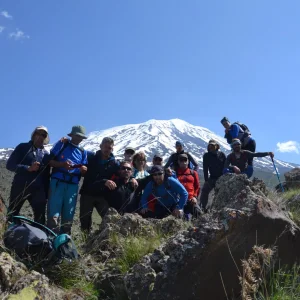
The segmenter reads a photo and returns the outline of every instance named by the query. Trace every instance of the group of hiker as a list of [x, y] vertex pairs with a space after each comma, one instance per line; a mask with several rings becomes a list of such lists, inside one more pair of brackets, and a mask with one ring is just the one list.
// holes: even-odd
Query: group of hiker
[[[8, 219], [19, 214], [24, 202], [28, 200], [32, 208], [35, 221], [44, 224], [56, 232], [66, 233], [70, 234], [76, 208], [78, 193], [80, 194], [80, 217], [81, 229], [86, 232], [90, 232], [92, 227], [92, 215], [94, 207], [103, 218], [111, 206], [121, 214], [126, 213], [139, 213], [146, 218], [163, 218], [171, 214], [177, 217], [196, 218], [207, 211], [207, 204], [210, 191], [214, 188], [217, 180], [225, 173], [246, 174], [249, 179], [253, 173], [253, 157], [275, 156], [272, 152], [261, 152], [255, 153], [256, 143], [247, 127], [239, 123], [231, 124], [226, 116], [221, 122], [225, 129], [225, 137], [232, 148], [232, 152], [227, 156], [220, 149], [219, 143], [215, 140], [210, 140], [203, 158], [204, 184], [200, 194], [200, 184], [198, 172], [199, 166], [191, 154], [185, 151], [183, 142], [177, 141], [175, 145], [177, 151], [172, 154], [164, 166], [163, 157], [159, 154], [154, 155], [151, 168], [147, 168], [145, 153], [136, 151], [132, 146], [125, 149], [123, 161], [117, 160], [113, 153], [114, 141], [111, 137], [104, 137], [97, 152], [88, 152], [79, 145], [87, 137], [84, 126], [73, 126], [68, 138], [63, 138], [56, 143], [49, 152], [43, 147], [49, 143], [49, 133], [46, 127], [42, 126], [36, 127], [32, 134], [30, 142], [18, 144], [7, 161], [7, 169], [15, 173], [11, 189], [8, 210]], [[83, 176], [83, 181], [80, 189], [80, 180]], [[45, 216], [47, 210], [47, 223]]]

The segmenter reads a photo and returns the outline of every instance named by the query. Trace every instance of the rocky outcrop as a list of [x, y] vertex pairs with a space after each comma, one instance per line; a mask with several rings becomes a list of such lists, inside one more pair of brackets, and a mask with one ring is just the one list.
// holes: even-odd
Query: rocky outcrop
[[183, 231], [171, 238], [146, 260], [132, 268], [124, 278], [126, 289], [130, 299], [138, 300], [145, 299], [226, 299], [225, 288], [229, 299], [241, 295], [241, 286], [239, 280], [239, 271], [242, 275], [242, 267], [241, 260], [248, 257], [252, 253], [254, 245], [276, 246], [281, 265], [292, 265], [300, 256], [299, 228], [291, 221], [287, 213], [278, 208], [273, 202], [266, 197], [265, 185], [259, 180], [250, 181], [243, 175], [228, 174], [220, 178], [216, 186], [212, 213], [203, 216], [195, 223], [193, 228]]
[[[139, 214], [127, 214], [120, 216], [114, 209], [110, 209], [102, 221], [99, 230], [90, 237], [81, 252], [83, 254], [79, 263], [84, 272], [78, 273], [102, 291], [101, 299], [163, 300], [172, 299], [233, 299], [241, 296], [245, 298], [253, 296], [259, 287], [260, 273], [264, 268], [263, 263], [258, 270], [255, 266], [267, 257], [276, 269], [276, 264], [292, 266], [300, 257], [299, 229], [290, 218], [288, 212], [282, 210], [268, 198], [268, 192], [264, 183], [256, 179], [250, 181], [243, 175], [228, 174], [221, 177], [216, 184], [211, 212], [203, 215], [193, 222], [186, 222], [170, 216], [162, 220], [143, 219]], [[6, 296], [32, 299], [80, 299], [80, 295], [68, 294], [63, 290], [52, 285], [46, 276], [34, 271], [29, 272], [23, 264], [17, 262], [6, 253], [0, 253], [0, 298]], [[123, 251], [120, 241], [134, 237], [155, 238], [158, 234], [162, 236], [156, 249], [139, 259], [129, 270], [121, 271], [116, 264]], [[245, 274], [246, 269], [247, 275], [241, 282], [241, 274]], [[264, 245], [263, 249], [255, 245]]]
[[51, 285], [49, 280], [46, 276], [34, 271], [29, 271], [24, 264], [17, 261], [11, 257], [8, 253], [2, 252], [0, 255], [0, 298], [3, 298], [11, 300], [18, 299], [34, 300], [41, 299], [45, 300], [62, 299], [66, 299], [79, 300], [83, 299], [82, 297], [65, 291], [57, 286]]
[[295, 168], [288, 172], [287, 172], [284, 174], [285, 178], [285, 184], [287, 189], [293, 189], [300, 188], [300, 168]]

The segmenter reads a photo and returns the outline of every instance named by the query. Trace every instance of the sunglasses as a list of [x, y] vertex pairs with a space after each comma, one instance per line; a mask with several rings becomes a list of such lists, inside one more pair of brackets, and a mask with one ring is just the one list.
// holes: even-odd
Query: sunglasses
[[125, 171], [130, 171], [133, 169], [130, 167], [122, 167], [120, 168], [122, 171], [127, 170]]
[[47, 133], [41, 133], [37, 132], [36, 134], [39, 136], [43, 136], [41, 137], [46, 138], [48, 136]]
[[151, 175], [153, 176], [161, 176], [165, 173], [161, 172], [158, 172], [160, 173], [155, 173]]
[[130, 151], [125, 151], [125, 154], [132, 155], [136, 152]]

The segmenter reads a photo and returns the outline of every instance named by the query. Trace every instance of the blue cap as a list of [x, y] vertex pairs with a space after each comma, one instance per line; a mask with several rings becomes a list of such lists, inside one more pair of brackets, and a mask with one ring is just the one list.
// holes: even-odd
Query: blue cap
[[175, 146], [179, 146], [184, 147], [184, 146], [183, 142], [179, 141], [176, 141]]
[[164, 172], [164, 168], [162, 166], [158, 165], [155, 165], [151, 168], [150, 173], [151, 174], [159, 172]]

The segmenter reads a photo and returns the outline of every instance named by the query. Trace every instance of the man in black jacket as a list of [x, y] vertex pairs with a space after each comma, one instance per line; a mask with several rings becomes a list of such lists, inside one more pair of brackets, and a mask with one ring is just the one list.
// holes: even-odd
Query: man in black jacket
[[44, 145], [49, 143], [49, 137], [47, 128], [43, 126], [40, 126], [35, 128], [31, 136], [31, 140], [28, 142], [19, 144], [14, 150], [8, 160], [6, 166], [7, 169], [15, 173], [11, 189], [8, 211], [8, 217], [11, 218], [13, 216], [18, 215], [25, 201], [28, 200], [34, 212], [34, 220], [42, 224], [45, 224], [45, 213], [48, 194], [50, 175], [50, 167], [43, 164], [43, 159], [50, 155], [44, 147]]
[[[102, 218], [106, 213], [109, 207], [109, 204], [106, 198], [107, 194], [107, 190], [113, 191], [118, 187], [114, 179], [118, 178], [119, 173], [119, 161], [114, 158], [113, 151], [114, 143], [113, 139], [109, 137], [104, 137], [100, 145], [100, 150], [95, 153], [88, 153], [88, 159], [87, 172], [85, 175], [82, 187], [80, 191], [81, 196], [80, 199], [80, 214], [81, 230], [88, 232], [91, 230], [93, 209], [95, 208]], [[137, 185], [137, 181], [131, 178], [131, 183], [135, 188]]]
[[100, 145], [100, 150], [95, 153], [88, 153], [88, 160], [87, 171], [85, 175], [82, 187], [80, 191], [81, 196], [80, 199], [80, 215], [81, 229], [88, 232], [91, 230], [93, 209], [96, 208], [97, 212], [103, 217], [106, 213], [109, 207], [107, 201], [104, 197], [104, 187], [106, 187], [110, 190], [116, 189], [116, 185], [112, 178], [118, 175], [119, 163], [115, 158], [113, 154], [114, 140], [108, 137], [104, 137]]
[[107, 201], [109, 206], [114, 208], [121, 214], [128, 212], [134, 212], [135, 208], [133, 203], [134, 187], [131, 182], [132, 178], [132, 167], [130, 162], [124, 161], [120, 163], [119, 177], [114, 179], [116, 186], [115, 190], [110, 190], [107, 188], [105, 188], [105, 198]]
[[176, 152], [171, 155], [168, 160], [165, 166], [165, 168], [167, 168], [171, 167], [176, 171], [179, 166], [178, 163], [178, 159], [180, 154], [186, 154], [191, 165], [193, 166], [189, 165], [189, 168], [193, 169], [197, 171], [198, 169], [198, 164], [193, 157], [189, 153], [184, 151], [184, 144], [180, 141], [176, 141], [175, 145], [176, 149]]
[[[224, 165], [226, 160], [226, 155], [219, 150], [219, 144], [215, 140], [211, 139], [208, 144], [208, 149], [207, 147], [208, 152], [204, 154], [203, 159], [203, 166], [204, 178], [205, 182], [201, 191], [200, 202], [203, 210], [207, 213], [207, 208], [206, 208], [208, 201], [209, 194], [214, 187], [218, 178], [223, 174]], [[209, 171], [210, 176], [207, 175]]]

